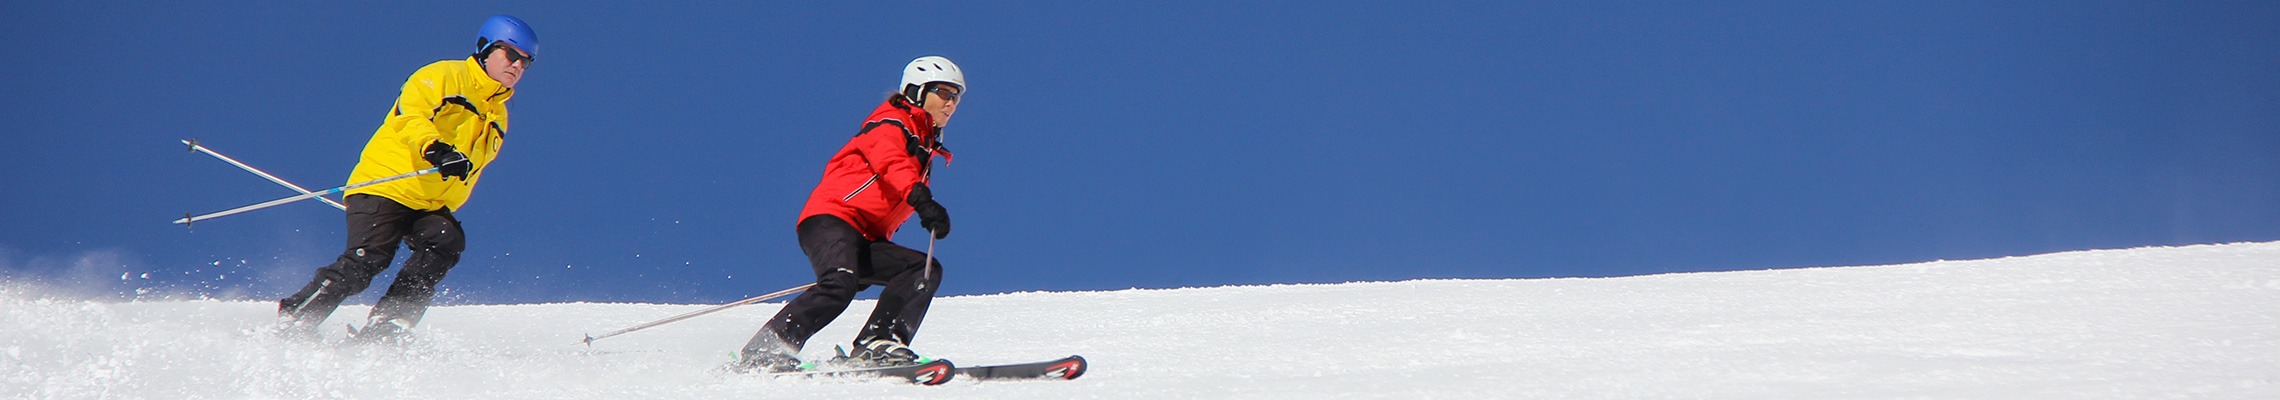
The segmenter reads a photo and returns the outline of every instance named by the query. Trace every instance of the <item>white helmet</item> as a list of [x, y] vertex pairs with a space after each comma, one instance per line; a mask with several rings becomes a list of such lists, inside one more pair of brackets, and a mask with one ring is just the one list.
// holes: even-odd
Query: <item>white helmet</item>
[[903, 70], [901, 92], [915, 104], [924, 102], [920, 92], [927, 83], [941, 82], [956, 85], [962, 93], [966, 88], [965, 79], [959, 67], [948, 59], [940, 56], [924, 56], [911, 61]]

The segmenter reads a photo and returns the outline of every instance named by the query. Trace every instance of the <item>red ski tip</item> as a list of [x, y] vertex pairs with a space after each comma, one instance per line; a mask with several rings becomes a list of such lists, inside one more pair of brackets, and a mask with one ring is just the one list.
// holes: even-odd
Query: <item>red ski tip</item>
[[938, 364], [929, 366], [918, 371], [913, 377], [913, 381], [922, 385], [939, 385], [950, 381], [954, 376], [954, 367], [948, 363], [940, 363]]
[[1083, 375], [1086, 370], [1086, 364], [1084, 360], [1080, 358], [1073, 359], [1054, 364], [1047, 369], [1047, 376], [1054, 376], [1066, 380], [1073, 380]]

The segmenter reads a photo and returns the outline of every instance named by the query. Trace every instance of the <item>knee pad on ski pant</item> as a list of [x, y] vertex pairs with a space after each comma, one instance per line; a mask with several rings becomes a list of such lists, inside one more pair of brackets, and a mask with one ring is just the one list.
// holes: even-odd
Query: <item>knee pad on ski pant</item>
[[446, 211], [426, 215], [414, 221], [412, 231], [402, 240], [414, 252], [399, 272], [395, 285], [391, 290], [391, 294], [408, 284], [413, 286], [408, 289], [420, 290], [431, 289], [459, 260], [466, 246], [466, 238], [458, 222]]
[[[833, 305], [842, 309], [851, 302], [854, 296], [869, 287], [858, 279], [854, 273], [841, 270], [819, 276], [815, 286], [805, 291], [797, 300], [809, 300], [811, 294], [818, 301], [817, 305]], [[838, 312], [834, 311], [828, 315], [822, 316], [825, 321], [837, 316]]]
[[403, 240], [407, 246], [416, 251], [445, 254], [455, 259], [466, 249], [466, 238], [460, 222], [447, 211], [439, 211], [414, 220], [410, 234]]

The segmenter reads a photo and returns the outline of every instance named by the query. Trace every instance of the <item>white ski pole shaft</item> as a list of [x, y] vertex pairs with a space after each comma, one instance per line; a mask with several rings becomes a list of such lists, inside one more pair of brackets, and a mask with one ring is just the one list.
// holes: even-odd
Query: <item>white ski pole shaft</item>
[[594, 341], [700, 316], [736, 307], [773, 299], [808, 289], [816, 285], [814, 282], [806, 284], [706, 309], [679, 315], [626, 328], [596, 336], [589, 335], [581, 342], [589, 346]]
[[222, 217], [312, 198], [316, 198], [324, 195], [341, 193], [345, 191], [391, 181], [415, 177], [421, 175], [438, 172], [440, 168], [429, 168], [423, 170], [351, 184], [315, 192], [301, 194], [213, 213], [191, 216], [176, 220], [172, 223], [187, 225], [197, 221]]
[[[936, 234], [929, 229], [927, 230], [929, 242], [928, 247], [924, 261], [920, 266], [922, 272], [922, 276], [917, 285], [920, 290], [926, 289], [926, 282], [931, 279], [931, 273], [933, 256], [935, 249]], [[924, 175], [930, 186], [931, 183], [931, 168], [927, 168]], [[931, 161], [931, 151], [928, 157], [927, 161]]]
[[935, 248], [935, 240], [933, 235], [929, 231], [929, 242], [928, 249], [926, 253], [925, 261], [921, 264], [922, 276], [918, 283], [918, 289], [925, 289], [926, 282], [931, 279], [931, 274], [933, 255]]
[[[199, 152], [212, 156], [248, 172], [252, 173], [302, 194], [311, 193], [307, 189], [260, 170], [227, 156], [218, 153], [200, 144], [195, 138], [182, 140], [192, 151]], [[338, 209], [345, 211], [345, 206], [328, 198], [319, 196], [318, 200]]]

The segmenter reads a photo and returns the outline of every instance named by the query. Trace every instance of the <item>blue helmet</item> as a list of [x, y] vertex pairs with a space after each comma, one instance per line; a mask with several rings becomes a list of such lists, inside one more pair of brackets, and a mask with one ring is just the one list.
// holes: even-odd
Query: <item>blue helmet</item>
[[513, 16], [501, 14], [492, 16], [488, 18], [478, 33], [478, 44], [477, 53], [485, 50], [495, 42], [504, 42], [515, 46], [534, 58], [539, 51], [539, 43], [533, 29], [526, 23], [520, 19]]

